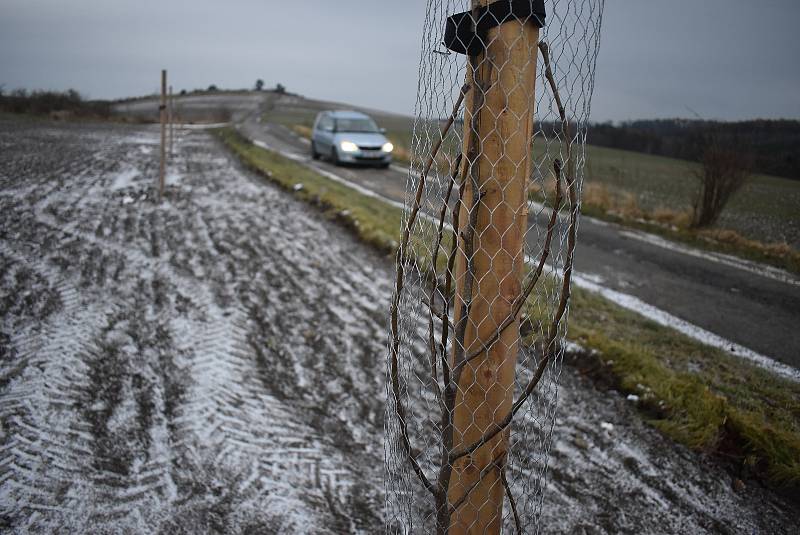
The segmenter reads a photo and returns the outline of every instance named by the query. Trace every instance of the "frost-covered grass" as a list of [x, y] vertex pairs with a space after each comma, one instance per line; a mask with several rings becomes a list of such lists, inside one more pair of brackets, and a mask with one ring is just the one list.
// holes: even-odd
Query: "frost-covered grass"
[[719, 349], [707, 346], [622, 308], [595, 294], [574, 289], [569, 328], [570, 338], [596, 351], [591, 360], [606, 372], [622, 393], [639, 395], [639, 405], [651, 423], [672, 438], [697, 450], [724, 455], [767, 477], [773, 484], [800, 488], [800, 384], [779, 378]]
[[584, 198], [581, 210], [584, 215], [642, 230], [676, 242], [682, 243], [704, 250], [731, 255], [777, 267], [800, 275], [800, 251], [785, 242], [770, 242], [748, 238], [736, 231], [727, 229], [714, 229], [693, 230], [686, 226], [689, 220], [689, 210], [683, 212], [666, 209], [657, 209], [652, 212], [643, 211], [635, 202], [630, 201], [636, 198], [622, 194], [609, 196], [610, 202], [606, 202], [597, 198], [593, 200]]
[[[591, 358], [622, 393], [638, 395], [640, 408], [649, 422], [673, 439], [696, 450], [723, 455], [768, 478], [774, 484], [800, 488], [800, 385], [777, 377], [721, 350], [710, 347], [621, 307], [594, 293], [573, 286], [569, 325], [570, 338], [593, 350]], [[222, 129], [216, 133], [247, 165], [301, 198], [320, 206], [328, 213], [352, 227], [362, 239], [387, 253], [396, 247], [402, 211], [336, 183], [285, 157], [255, 146], [231, 129]]]

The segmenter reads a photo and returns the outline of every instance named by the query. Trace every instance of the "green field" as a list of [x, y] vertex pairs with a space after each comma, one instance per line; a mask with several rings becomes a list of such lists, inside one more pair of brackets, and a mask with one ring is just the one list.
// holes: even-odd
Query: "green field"
[[[633, 152], [600, 147], [589, 145], [587, 151], [586, 184], [603, 184], [616, 195], [627, 193], [633, 194], [642, 210], [652, 212], [660, 208], [679, 212], [690, 210], [692, 196], [697, 184], [693, 174], [698, 166], [691, 162]], [[796, 248], [800, 245], [800, 181], [762, 175], [754, 175], [749, 183], [735, 195], [723, 214], [718, 226], [736, 231], [750, 239], [766, 242], [786, 242]]]

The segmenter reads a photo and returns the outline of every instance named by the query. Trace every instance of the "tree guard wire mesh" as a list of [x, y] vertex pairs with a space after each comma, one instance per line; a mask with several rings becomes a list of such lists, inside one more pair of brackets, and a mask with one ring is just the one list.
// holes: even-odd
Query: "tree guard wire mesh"
[[424, 25], [412, 150], [391, 315], [386, 430], [386, 513], [389, 533], [459, 533], [538, 532], [550, 443], [555, 417], [585, 157], [585, 143], [604, 0], [497, 0], [507, 6], [487, 6], [488, 1], [428, 1]]

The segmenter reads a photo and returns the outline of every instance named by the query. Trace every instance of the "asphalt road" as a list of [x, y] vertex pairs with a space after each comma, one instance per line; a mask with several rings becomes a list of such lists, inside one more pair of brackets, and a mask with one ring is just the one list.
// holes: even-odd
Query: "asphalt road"
[[[675, 245], [647, 234], [586, 217], [581, 217], [575, 261], [575, 270], [605, 288], [625, 294], [735, 344], [800, 370], [800, 278], [762, 266]], [[234, 110], [233, 119], [247, 136], [319, 170], [325, 171], [400, 203], [404, 202], [406, 171], [396, 166], [385, 170], [334, 166], [325, 160], [315, 161], [310, 160], [307, 142], [283, 126], [262, 122], [260, 113], [265, 109], [280, 108], [284, 99], [267, 93], [257, 108], [251, 96], [230, 95], [228, 108]], [[286, 106], [303, 106], [301, 97], [288, 97]]]

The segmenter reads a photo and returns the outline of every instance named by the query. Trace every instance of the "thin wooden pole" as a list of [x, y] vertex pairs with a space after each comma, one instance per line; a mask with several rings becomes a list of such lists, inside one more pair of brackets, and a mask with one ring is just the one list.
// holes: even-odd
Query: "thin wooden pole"
[[[488, 32], [486, 53], [470, 59], [466, 81], [472, 85], [465, 108], [463, 176], [466, 184], [459, 219], [459, 254], [457, 258], [454, 325], [463, 324], [463, 348], [454, 343], [451, 366], [455, 366], [496, 332], [497, 327], [507, 318], [521, 290], [524, 264], [523, 246], [527, 224], [527, 181], [530, 174], [537, 50], [539, 30], [534, 24], [509, 21]], [[452, 449], [456, 450], [473, 443], [506, 417], [513, 403], [514, 381], [519, 339], [519, 322], [518, 318], [503, 331], [487, 354], [464, 366], [458, 381], [453, 419]], [[448, 534], [477, 533], [500, 533], [505, 492], [501, 475], [509, 443], [509, 434], [506, 430], [472, 453], [455, 461], [447, 488], [448, 504], [455, 504], [467, 496], [449, 518]], [[472, 6], [489, 4], [491, 0], [476, 0]]]
[[174, 131], [174, 99], [172, 86], [170, 84], [169, 89], [169, 100], [168, 111], [169, 133], [169, 156], [171, 160], [174, 153], [173, 151]]
[[165, 185], [166, 157], [166, 104], [167, 82], [167, 70], [161, 70], [161, 97], [159, 110], [160, 114], [161, 139], [160, 152], [160, 163], [158, 189], [159, 195], [159, 200], [163, 197]]

